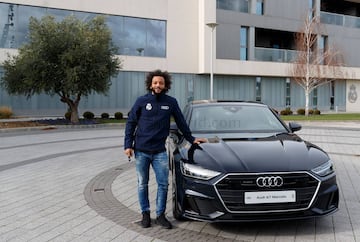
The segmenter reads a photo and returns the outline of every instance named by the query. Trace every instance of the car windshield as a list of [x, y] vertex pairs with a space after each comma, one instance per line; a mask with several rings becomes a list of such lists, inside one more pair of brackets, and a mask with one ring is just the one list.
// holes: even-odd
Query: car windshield
[[191, 114], [191, 118], [189, 124], [190, 129], [195, 132], [267, 132], [287, 132], [286, 128], [283, 125], [271, 111], [266, 106], [244, 105], [227, 105], [224, 104], [220, 105], [211, 105], [194, 107]]

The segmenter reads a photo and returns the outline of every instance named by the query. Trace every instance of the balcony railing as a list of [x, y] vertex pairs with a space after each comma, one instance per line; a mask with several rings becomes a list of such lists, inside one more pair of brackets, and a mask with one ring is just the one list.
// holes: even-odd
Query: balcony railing
[[360, 18], [358, 17], [351, 16], [332, 13], [326, 12], [320, 12], [320, 22], [324, 24], [329, 24], [342, 26], [352, 28], [360, 28]]
[[261, 61], [280, 62], [286, 62], [288, 63], [293, 62], [297, 55], [297, 51], [293, 50], [280, 49], [268, 48], [256, 47], [254, 48], [255, 52], [255, 60], [257, 61]]
[[229, 10], [234, 11], [246, 13], [249, 13], [249, 1], [247, 0], [217, 0], [217, 9]]

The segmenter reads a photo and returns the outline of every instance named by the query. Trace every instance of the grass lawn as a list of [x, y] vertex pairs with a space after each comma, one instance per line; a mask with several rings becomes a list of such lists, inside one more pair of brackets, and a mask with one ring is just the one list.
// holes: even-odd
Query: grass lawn
[[301, 115], [281, 115], [282, 120], [287, 121], [360, 121], [360, 113], [333, 113], [329, 114], [311, 115], [307, 116]]

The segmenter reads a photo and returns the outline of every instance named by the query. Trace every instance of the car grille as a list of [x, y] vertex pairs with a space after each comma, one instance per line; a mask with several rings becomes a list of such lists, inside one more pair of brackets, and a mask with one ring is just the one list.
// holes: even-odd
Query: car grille
[[[217, 192], [225, 207], [232, 212], [270, 212], [296, 210], [302, 210], [307, 208], [310, 206], [319, 184], [319, 181], [309, 174], [304, 172], [302, 173], [287, 173], [245, 174], [229, 174], [222, 179], [215, 185]], [[296, 190], [296, 202], [286, 203], [274, 203], [252, 204], [245, 204], [244, 199], [244, 192], [265, 191], [283, 191], [286, 190]], [[273, 188], [261, 188], [257, 186], [256, 179], [261, 176], [280, 176], [283, 180], [283, 184], [281, 187]]]

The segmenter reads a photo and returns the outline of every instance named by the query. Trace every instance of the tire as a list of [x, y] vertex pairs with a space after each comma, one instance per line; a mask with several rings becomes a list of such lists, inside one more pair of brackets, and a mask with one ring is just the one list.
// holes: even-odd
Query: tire
[[172, 165], [172, 170], [171, 168], [172, 174], [172, 207], [173, 217], [177, 220], [182, 221], [186, 220], [185, 219], [182, 214], [179, 207], [178, 202], [178, 197], [177, 192], [178, 194], [176, 183], [175, 166], [173, 162]]

